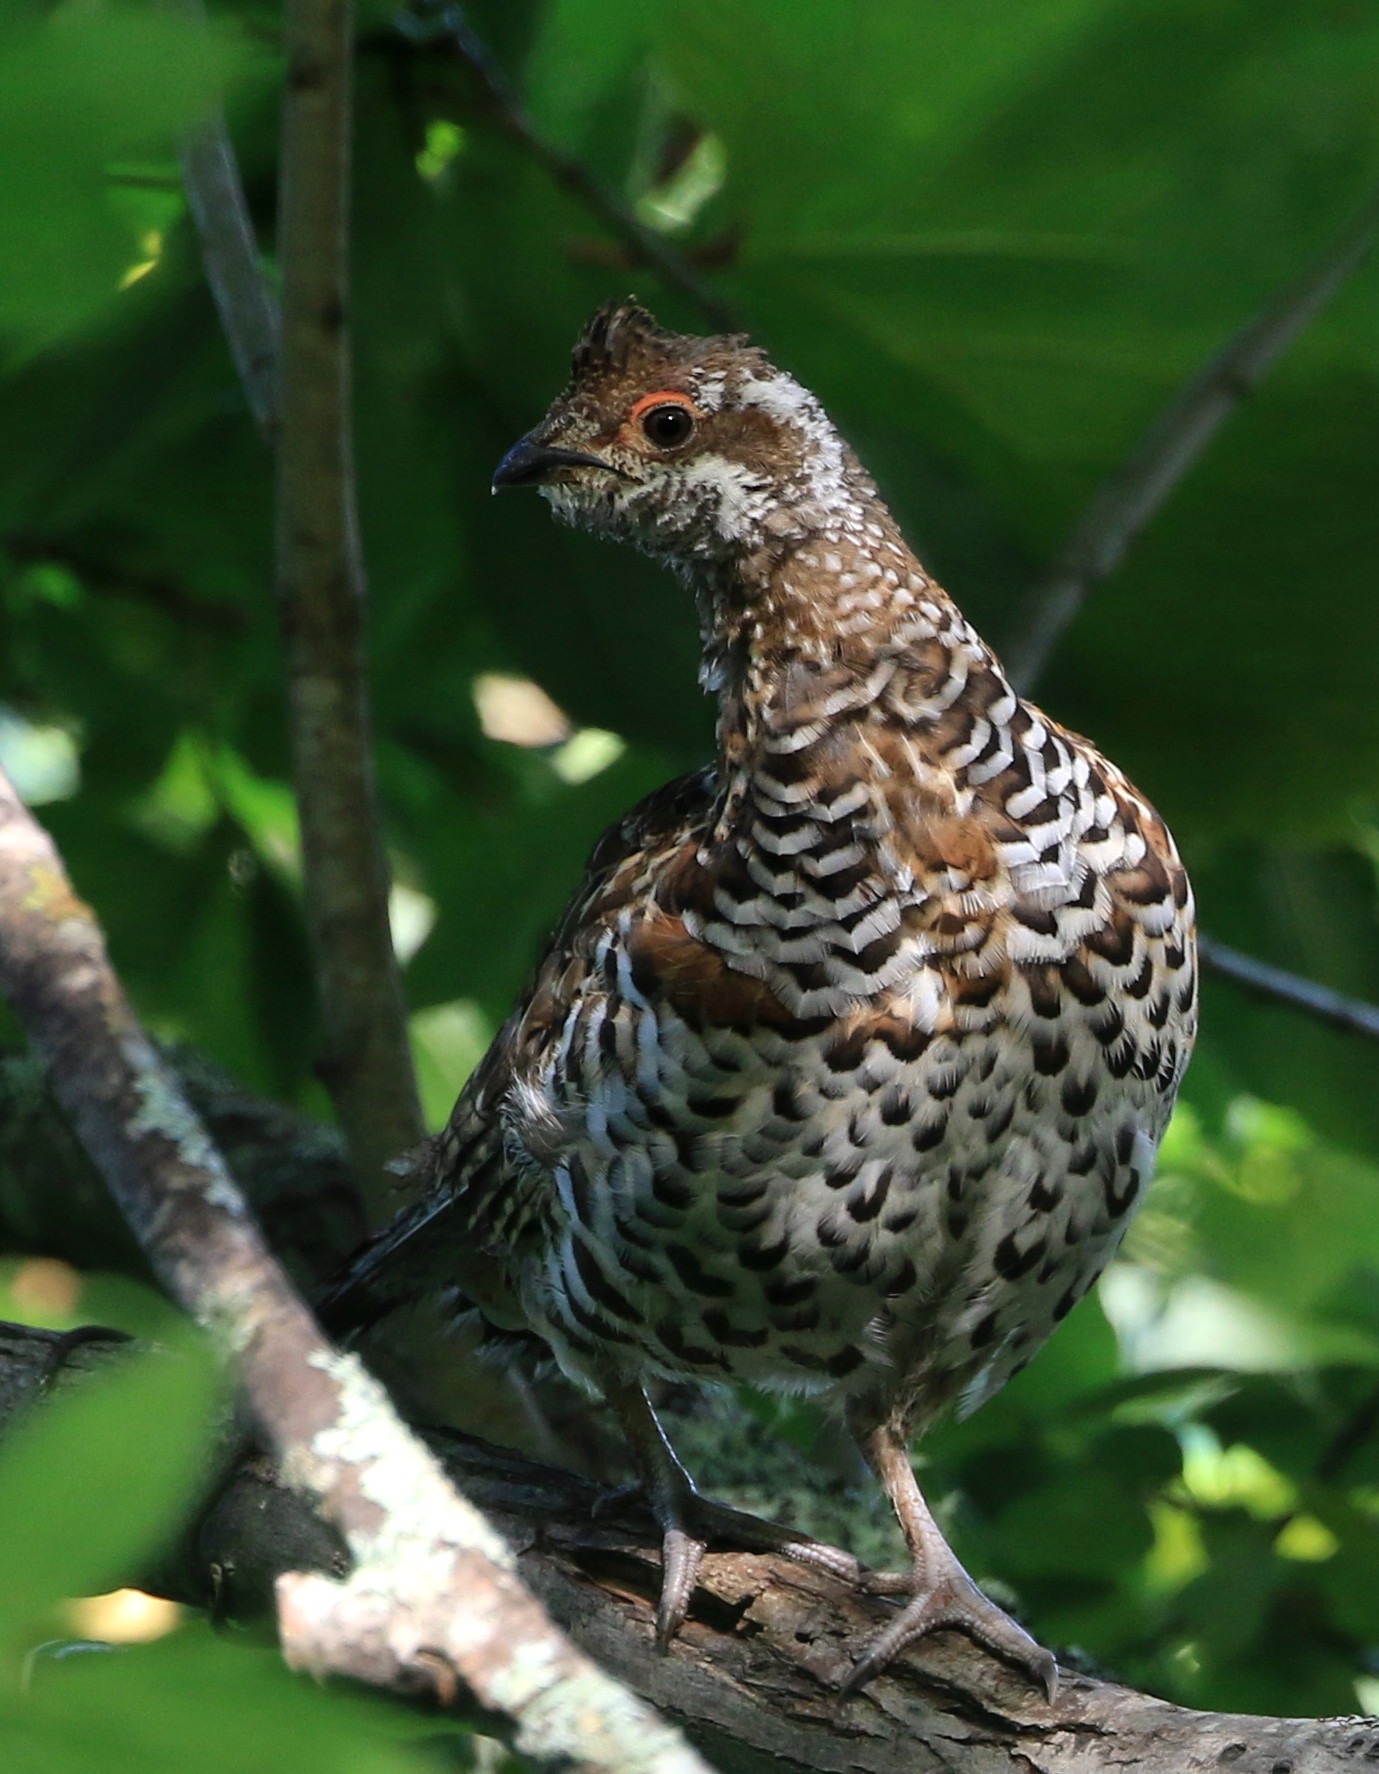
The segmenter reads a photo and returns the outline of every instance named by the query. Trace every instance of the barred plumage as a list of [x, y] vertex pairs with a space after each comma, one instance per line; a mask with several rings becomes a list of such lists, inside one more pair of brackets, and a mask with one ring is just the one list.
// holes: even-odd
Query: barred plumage
[[949, 1404], [972, 1409], [1022, 1366], [1102, 1271], [1142, 1195], [1194, 1036], [1196, 997], [1191, 890], [1164, 824], [1114, 766], [1015, 693], [994, 656], [910, 553], [878, 493], [810, 394], [742, 341], [670, 335], [632, 303], [600, 309], [575, 349], [573, 383], [501, 466], [494, 485], [536, 481], [561, 518], [641, 546], [676, 566], [696, 591], [704, 633], [704, 683], [720, 700], [715, 765], [653, 794], [604, 837], [534, 979], [430, 1151], [428, 1197], [381, 1240], [355, 1279], [386, 1294], [453, 1279], [493, 1323], [536, 1331], [568, 1372], [611, 1398], [631, 1433], [668, 1536], [661, 1637], [674, 1632], [691, 1590], [701, 1527], [716, 1524], [659, 1438], [640, 1386], [653, 1373], [808, 1389], [838, 1397], [892, 1496], [915, 1557], [907, 1607], [857, 1667], [863, 1680], [921, 1632], [956, 1624], [1052, 1685], [1052, 1660], [974, 1589], [933, 1527], [903, 1450]]

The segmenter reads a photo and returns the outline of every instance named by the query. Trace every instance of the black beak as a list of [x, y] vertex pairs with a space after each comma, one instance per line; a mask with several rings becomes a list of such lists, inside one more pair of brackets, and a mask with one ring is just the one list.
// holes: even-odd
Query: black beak
[[534, 434], [528, 434], [509, 450], [499, 464], [493, 475], [491, 490], [496, 492], [504, 488], [537, 484], [547, 481], [556, 469], [568, 466], [592, 467], [616, 474], [623, 472], [589, 453], [549, 446], [536, 441]]

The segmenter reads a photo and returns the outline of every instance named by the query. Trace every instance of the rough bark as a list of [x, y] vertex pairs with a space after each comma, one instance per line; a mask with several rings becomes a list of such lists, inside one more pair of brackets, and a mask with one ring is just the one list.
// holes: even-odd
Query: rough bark
[[[1227, 1769], [1233, 1774], [1347, 1774], [1379, 1763], [1379, 1721], [1355, 1719], [1305, 1720], [1199, 1714], [1066, 1669], [1053, 1706], [959, 1637], [943, 1636], [911, 1652], [860, 1696], [842, 1701], [836, 1692], [858, 1640], [875, 1628], [885, 1604], [853, 1594], [844, 1585], [781, 1559], [736, 1553], [710, 1554], [688, 1625], [666, 1658], [654, 1652], [651, 1626], [659, 1574], [656, 1529], [635, 1506], [595, 1514], [596, 1487], [471, 1438], [436, 1432], [427, 1439], [448, 1472], [517, 1550], [519, 1574], [574, 1640], [623, 1682], [675, 1719], [721, 1774], [929, 1774], [1080, 1774], [1111, 1768], [1148, 1774]], [[343, 1551], [296, 1493], [280, 1485], [269, 1461], [246, 1456], [212, 1499], [153, 1582], [176, 1599], [245, 1616], [268, 1606], [277, 1573], [312, 1568], [339, 1573]], [[53, 1386], [74, 1383], [123, 1354], [119, 1344], [0, 1325], [0, 1436], [14, 1414]]]

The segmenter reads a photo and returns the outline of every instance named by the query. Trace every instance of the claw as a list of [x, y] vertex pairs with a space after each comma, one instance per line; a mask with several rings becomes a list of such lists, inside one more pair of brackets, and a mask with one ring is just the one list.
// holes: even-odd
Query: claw
[[655, 1637], [658, 1650], [665, 1653], [684, 1622], [705, 1549], [705, 1542], [676, 1527], [670, 1527], [664, 1534], [662, 1547], [663, 1565], [662, 1586], [656, 1614]]
[[797, 1536], [781, 1526], [704, 1498], [691, 1488], [675, 1500], [674, 1517], [663, 1516], [663, 1579], [656, 1620], [657, 1647], [665, 1650], [684, 1622], [704, 1553], [710, 1543], [758, 1552], [775, 1552], [854, 1584], [862, 1579], [858, 1560], [841, 1549]]
[[642, 1482], [605, 1495], [595, 1506], [595, 1518], [618, 1501], [632, 1496], [646, 1500], [662, 1530], [663, 1577], [655, 1628], [657, 1646], [664, 1651], [684, 1622], [706, 1547], [710, 1542], [757, 1552], [774, 1552], [826, 1571], [852, 1584], [861, 1576], [859, 1562], [848, 1553], [752, 1515], [702, 1498], [672, 1451], [645, 1396], [636, 1388], [609, 1389], [607, 1396], [627, 1434], [643, 1474]]
[[872, 1641], [842, 1684], [842, 1696], [851, 1697], [875, 1676], [883, 1671], [905, 1647], [938, 1630], [958, 1630], [1028, 1675], [1052, 1703], [1058, 1688], [1057, 1660], [1008, 1615], [983, 1595], [954, 1559], [935, 1581], [923, 1584], [918, 1572], [908, 1577], [864, 1578], [864, 1586], [874, 1593], [895, 1593], [907, 1588], [912, 1598], [897, 1618]]

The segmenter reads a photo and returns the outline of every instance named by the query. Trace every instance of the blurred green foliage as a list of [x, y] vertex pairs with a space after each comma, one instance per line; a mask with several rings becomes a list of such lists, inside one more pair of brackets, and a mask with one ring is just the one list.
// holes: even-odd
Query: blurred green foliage
[[[1009, 637], [1073, 516], [1174, 388], [1323, 247], [1379, 180], [1379, 12], [1357, 0], [706, 0], [486, 0], [469, 8], [541, 132], [694, 262], [755, 335], [818, 392], [879, 478], [918, 548], [993, 641]], [[254, 1086], [325, 1109], [310, 1072], [316, 1026], [302, 935], [270, 576], [270, 465], [237, 391], [176, 180], [175, 134], [215, 88], [224, 89], [262, 241], [272, 244], [277, 15], [257, 0], [220, 5], [210, 37], [156, 5], [12, 0], [0, 23], [0, 706], [0, 744], [33, 789], [141, 1009], [159, 1031], [198, 1042]], [[712, 712], [694, 688], [694, 621], [678, 586], [636, 558], [555, 529], [534, 501], [487, 499], [490, 468], [561, 384], [571, 338], [596, 302], [633, 287], [668, 322], [695, 329], [701, 318], [535, 164], [458, 58], [409, 43], [375, 4], [361, 15], [355, 204], [357, 424], [381, 781], [415, 950], [407, 974], [429, 1113], [443, 1115], [607, 819], [709, 748]], [[1209, 983], [1202, 1041], [1150, 1204], [1109, 1282], [1003, 1396], [924, 1450], [968, 1561], [1011, 1584], [1035, 1631], [1160, 1692], [1201, 1705], [1304, 1713], [1379, 1707], [1379, 1247], [1379, 1110], [1374, 1049]], [[1164, 810], [1181, 839], [1215, 935], [1344, 990], [1379, 999], [1379, 502], [1373, 493], [1379, 413], [1379, 266], [1360, 271], [1229, 426], [1066, 638], [1042, 692], [1051, 710], [1104, 745]], [[224, 1766], [401, 1766], [256, 1657], [190, 1632], [164, 1645], [41, 1668], [25, 1706], [43, 1769], [115, 1765], [78, 1739], [99, 1711], [128, 1735], [130, 1766], [177, 1766], [224, 1733]], [[483, 731], [473, 687], [484, 672], [535, 679], [567, 713], [577, 738], [521, 747]], [[33, 1570], [49, 1599], [105, 1568], [86, 1545]], [[198, 1695], [156, 1743], [140, 1695]], [[29, 1546], [43, 1516], [18, 1502], [2, 1518]], [[282, 1726], [235, 1737], [266, 1706]], [[118, 1486], [100, 1499], [119, 1545]], [[781, 1432], [807, 1441], [809, 1421], [786, 1411]]]

